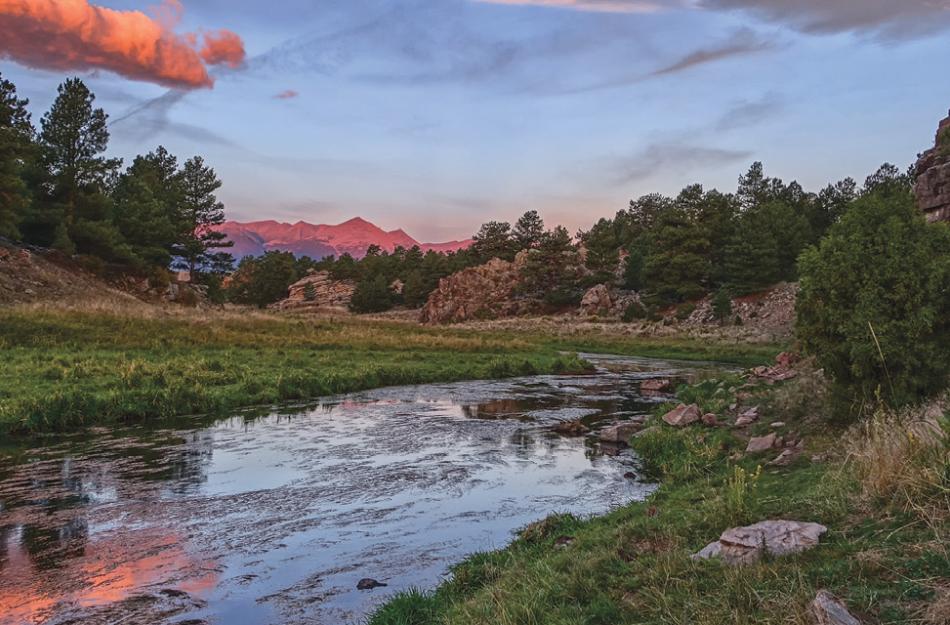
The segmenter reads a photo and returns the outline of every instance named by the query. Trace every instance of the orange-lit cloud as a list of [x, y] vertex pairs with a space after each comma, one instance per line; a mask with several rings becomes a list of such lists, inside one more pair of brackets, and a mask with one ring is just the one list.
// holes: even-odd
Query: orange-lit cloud
[[181, 6], [177, 0], [165, 0], [152, 17], [140, 11], [121, 11], [93, 5], [86, 0], [0, 0], [0, 56], [33, 68], [65, 71], [101, 69], [108, 70], [132, 79], [156, 83], [167, 87], [190, 89], [214, 86], [206, 66], [224, 63], [231, 67], [238, 67], [244, 60], [243, 42], [235, 33], [224, 30], [203, 34], [203, 46], [198, 50], [198, 36], [176, 34], [173, 30], [181, 15]]
[[279, 99], [292, 99], [296, 98], [300, 95], [296, 90], [288, 89], [274, 96], [274, 98]]

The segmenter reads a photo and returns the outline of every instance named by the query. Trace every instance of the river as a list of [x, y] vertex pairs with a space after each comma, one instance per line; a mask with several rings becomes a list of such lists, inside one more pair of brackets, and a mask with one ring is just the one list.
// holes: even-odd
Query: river
[[[0, 458], [0, 624], [257, 625], [356, 623], [393, 592], [413, 587], [432, 589], [466, 554], [505, 547], [517, 529], [555, 512], [595, 515], [649, 495], [653, 485], [637, 479], [638, 459], [630, 450], [604, 449], [596, 443], [596, 428], [648, 412], [660, 398], [641, 395], [638, 384], [646, 378], [690, 376], [710, 365], [588, 355], [598, 370], [592, 375], [538, 376], [506, 380], [387, 388], [299, 405], [242, 412], [224, 420], [185, 419], [157, 428], [97, 429], [6, 449]], [[551, 431], [558, 422], [580, 418], [595, 431], [590, 436], [565, 437]], [[356, 590], [360, 578], [374, 578], [389, 585], [371, 590]]]

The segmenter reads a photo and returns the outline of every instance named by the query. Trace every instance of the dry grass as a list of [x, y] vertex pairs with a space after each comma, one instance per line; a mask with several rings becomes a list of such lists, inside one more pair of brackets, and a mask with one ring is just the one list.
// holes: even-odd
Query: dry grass
[[950, 443], [944, 427], [946, 403], [945, 399], [921, 407], [897, 412], [883, 409], [877, 410], [871, 419], [855, 428], [848, 438], [846, 466], [860, 482], [863, 496], [868, 501], [892, 504], [925, 520], [935, 529], [941, 528], [950, 516]]

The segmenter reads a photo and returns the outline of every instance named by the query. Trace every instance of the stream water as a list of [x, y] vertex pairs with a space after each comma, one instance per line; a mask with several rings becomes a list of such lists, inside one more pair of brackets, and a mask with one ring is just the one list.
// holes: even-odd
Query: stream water
[[[244, 625], [357, 623], [391, 593], [411, 587], [432, 588], [447, 574], [448, 567], [472, 552], [502, 548], [515, 530], [555, 512], [593, 515], [647, 496], [652, 486], [628, 476], [638, 471], [638, 460], [630, 450], [603, 449], [596, 442], [596, 428], [646, 412], [660, 398], [641, 395], [638, 383], [647, 378], [690, 376], [705, 365], [641, 359], [587, 356], [598, 367], [595, 375], [539, 376], [508, 380], [390, 388], [326, 399], [319, 403], [244, 413], [212, 422], [195, 420], [160, 429], [96, 430], [0, 452], [0, 624]], [[558, 422], [580, 418], [595, 431], [587, 437], [565, 437], [551, 431]], [[355, 588], [364, 576], [389, 584], [369, 591]]]

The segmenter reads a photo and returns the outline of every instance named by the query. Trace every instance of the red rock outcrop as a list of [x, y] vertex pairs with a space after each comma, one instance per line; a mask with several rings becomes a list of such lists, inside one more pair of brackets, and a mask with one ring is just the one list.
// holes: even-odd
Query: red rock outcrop
[[299, 310], [329, 308], [334, 309], [347, 309], [355, 289], [355, 285], [350, 281], [333, 280], [328, 272], [324, 271], [311, 273], [289, 287], [288, 297], [272, 306], [272, 308], [283, 310]]
[[915, 167], [917, 178], [914, 191], [920, 208], [929, 222], [944, 221], [950, 221], [950, 115], [939, 124], [935, 143], [935, 147], [922, 154]]
[[521, 252], [513, 263], [496, 258], [482, 265], [465, 269], [441, 280], [436, 290], [431, 293], [421, 313], [420, 322], [433, 324], [462, 322], [468, 320], [491, 319], [516, 315], [528, 312], [529, 302], [514, 297], [516, 288], [521, 282], [521, 271], [527, 256]]

